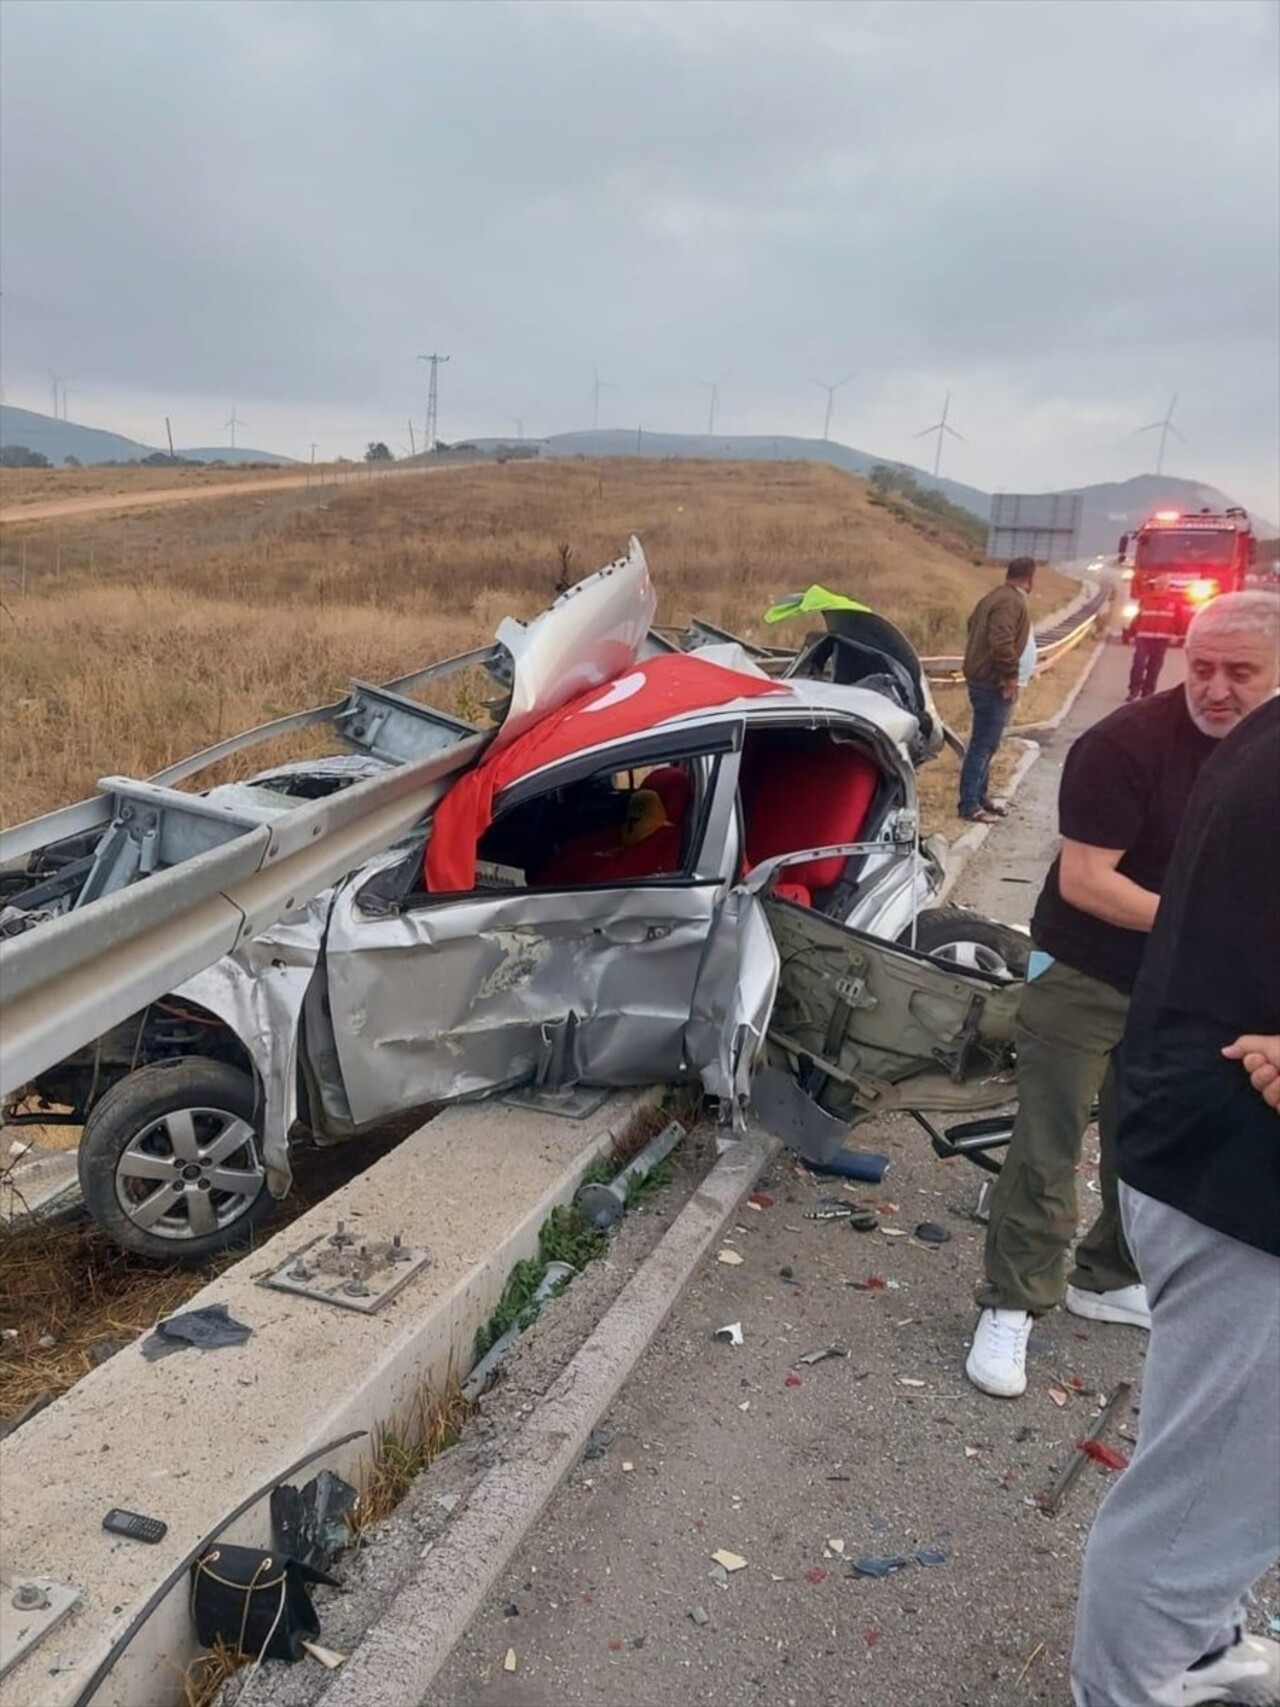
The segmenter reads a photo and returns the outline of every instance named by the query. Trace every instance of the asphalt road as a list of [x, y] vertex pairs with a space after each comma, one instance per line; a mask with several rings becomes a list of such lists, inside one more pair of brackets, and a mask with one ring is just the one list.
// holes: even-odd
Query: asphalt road
[[[1056, 1313], [1039, 1324], [1031, 1345], [1029, 1393], [1014, 1403], [981, 1396], [963, 1378], [983, 1232], [970, 1216], [980, 1175], [968, 1162], [940, 1163], [910, 1121], [897, 1119], [859, 1130], [859, 1145], [892, 1157], [882, 1188], [857, 1188], [882, 1211], [879, 1231], [855, 1234], [846, 1222], [805, 1219], [831, 1187], [780, 1159], [730, 1237], [741, 1263], [706, 1262], [600, 1427], [600, 1454], [568, 1477], [430, 1692], [423, 1707], [725, 1707], [959, 1707], [1068, 1706], [1067, 1661], [1081, 1548], [1108, 1474], [1090, 1466], [1054, 1520], [1035, 1505], [1119, 1380], [1141, 1381], [1143, 1336]], [[1053, 846], [1056, 785], [1069, 740], [1124, 698], [1129, 653], [1109, 646], [1003, 822], [977, 852], [955, 898], [1025, 924]], [[884, 1579], [853, 1574], [849, 1562], [868, 1555], [911, 1560]], [[1084, 1214], [1097, 1202], [1096, 1149], [1090, 1148], [1079, 1179]], [[724, 1548], [747, 1562], [717, 1581], [712, 1553]], [[913, 1237], [926, 1220], [949, 1235], [940, 1246]], [[807, 1364], [804, 1356], [836, 1344], [849, 1354]], [[744, 1333], [740, 1348], [714, 1336], [735, 1321]], [[1181, 657], [1171, 657], [1165, 685], [1181, 677]], [[1278, 1611], [1274, 1591], [1259, 1621]]]

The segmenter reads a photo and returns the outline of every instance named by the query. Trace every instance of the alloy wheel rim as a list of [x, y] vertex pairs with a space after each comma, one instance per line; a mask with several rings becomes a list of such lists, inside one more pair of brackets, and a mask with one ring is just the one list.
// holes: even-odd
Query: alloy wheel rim
[[114, 1173], [118, 1205], [135, 1227], [153, 1237], [176, 1243], [190, 1242], [219, 1233], [243, 1217], [265, 1187], [265, 1170], [258, 1152], [257, 1136], [250, 1122], [226, 1110], [195, 1105], [170, 1111], [140, 1128], [118, 1159]]

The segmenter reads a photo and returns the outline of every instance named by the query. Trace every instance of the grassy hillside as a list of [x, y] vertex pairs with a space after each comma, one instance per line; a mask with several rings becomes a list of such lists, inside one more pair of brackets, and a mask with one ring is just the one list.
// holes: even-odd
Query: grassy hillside
[[[0, 763], [3, 819], [11, 823], [83, 795], [103, 773], [146, 774], [181, 754], [273, 716], [336, 697], [352, 675], [380, 680], [489, 639], [503, 614], [529, 617], [553, 599], [564, 560], [576, 579], [618, 555], [633, 531], [643, 540], [660, 596], [659, 621], [680, 624], [696, 613], [749, 637], [786, 639], [788, 626], [766, 631], [760, 614], [778, 596], [816, 580], [859, 597], [903, 626], [926, 653], [958, 647], [968, 609], [993, 578], [926, 516], [905, 522], [876, 502], [865, 483], [832, 470], [801, 465], [610, 461], [462, 468], [344, 489], [229, 499], [125, 517], [9, 525], [0, 541]], [[1050, 575], [1036, 602], [1045, 611], [1064, 602], [1064, 582]], [[26, 593], [19, 579], [25, 544]]]

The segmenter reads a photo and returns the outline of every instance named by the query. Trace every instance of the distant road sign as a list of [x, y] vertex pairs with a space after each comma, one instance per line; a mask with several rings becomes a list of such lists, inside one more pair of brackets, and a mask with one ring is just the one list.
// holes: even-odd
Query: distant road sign
[[1009, 559], [1019, 556], [1029, 556], [1041, 562], [1069, 561], [1076, 556], [1083, 501], [1081, 494], [1060, 493], [1038, 494], [1002, 494], [993, 495], [986, 550], [988, 559]]

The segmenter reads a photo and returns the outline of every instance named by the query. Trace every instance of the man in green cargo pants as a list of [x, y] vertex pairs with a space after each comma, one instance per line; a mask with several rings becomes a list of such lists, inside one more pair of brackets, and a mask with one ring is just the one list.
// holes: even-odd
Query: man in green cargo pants
[[[1037, 951], [1018, 1009], [1018, 1111], [1006, 1161], [992, 1195], [978, 1323], [966, 1365], [969, 1381], [994, 1397], [1017, 1397], [1026, 1387], [1026, 1350], [1033, 1319], [1059, 1305], [1092, 1320], [1150, 1328], [1147, 1299], [1120, 1226], [1116, 1178], [1114, 1054], [1122, 1036], [1132, 990], [1184, 810], [1201, 766], [1219, 741], [1276, 691], [1280, 678], [1280, 600], [1268, 593], [1245, 592], [1221, 597], [1197, 614], [1188, 633], [1186, 685], [1121, 707], [1080, 737], [1066, 759], [1059, 794], [1060, 853], [1049, 872], [1031, 923]], [[1076, 1171], [1094, 1096], [1100, 1096], [1101, 1213], [1079, 1246], [1069, 1282], [1065, 1259], [1077, 1224]]]

